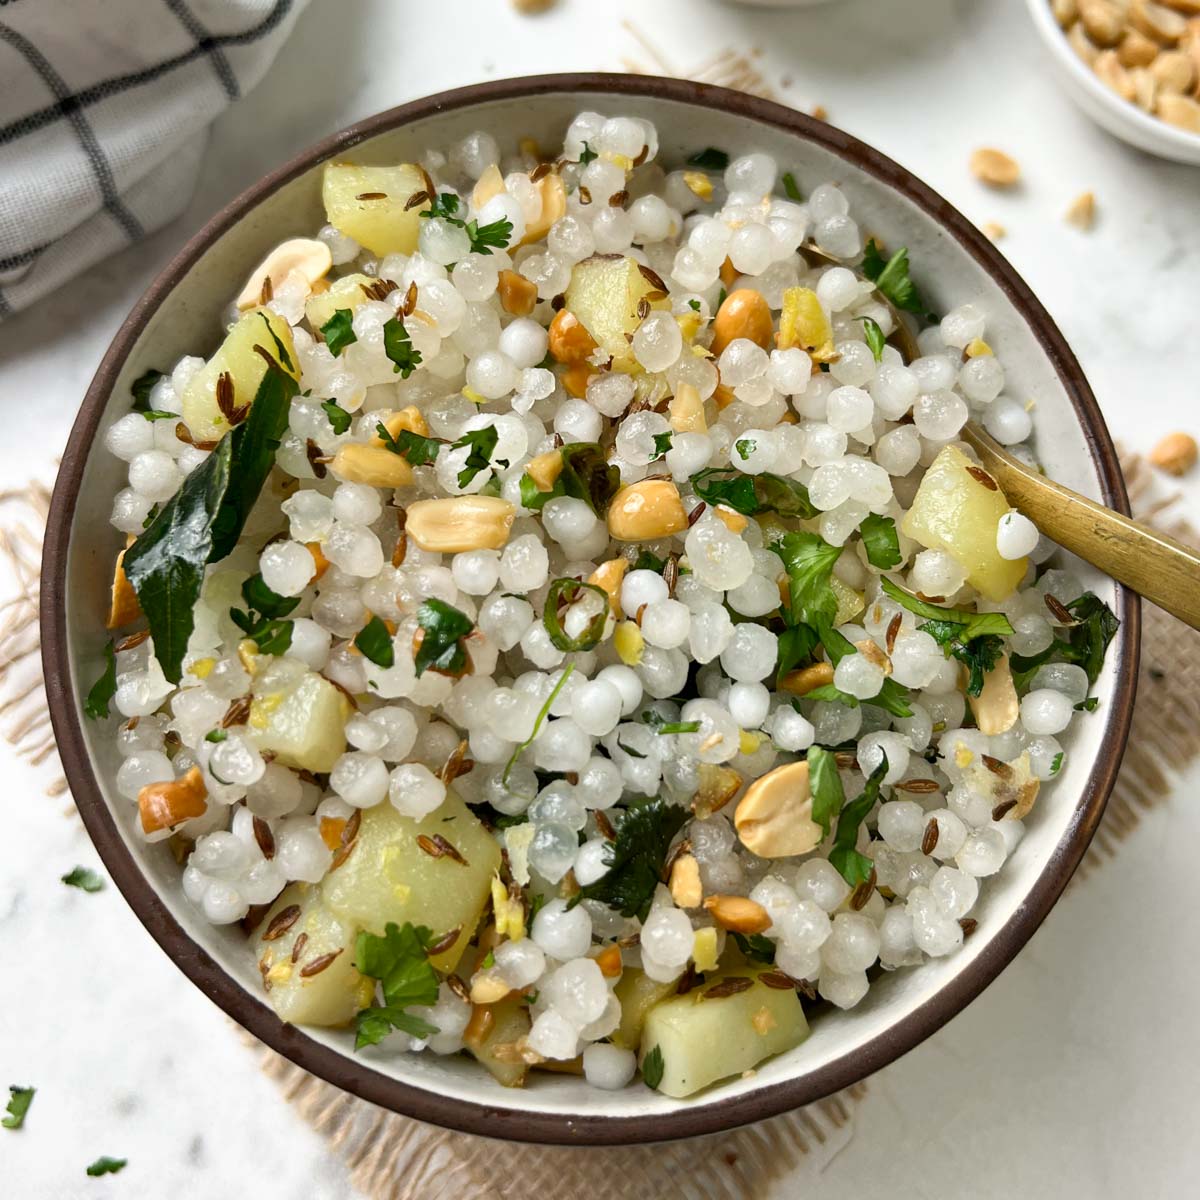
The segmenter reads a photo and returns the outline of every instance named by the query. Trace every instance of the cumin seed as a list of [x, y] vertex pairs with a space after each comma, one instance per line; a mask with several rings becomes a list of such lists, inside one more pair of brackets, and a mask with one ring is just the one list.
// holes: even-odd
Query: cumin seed
[[418, 287], [414, 280], [410, 285], [406, 292], [400, 315], [407, 317], [415, 310], [418, 298]]
[[403, 211], [407, 212], [423, 203], [433, 200], [427, 191], [422, 189], [413, 193], [405, 203]]
[[562, 310], [565, 306], [566, 301], [564, 293], [560, 293], [551, 298], [551, 305], [552, 311], [557, 312]]
[[921, 844], [921, 850], [924, 855], [931, 855], [938, 842], [940, 832], [940, 828], [936, 819], [931, 818], [924, 829]]
[[1003, 761], [986, 754], [980, 755], [986, 768], [992, 773], [1005, 780], [1011, 780], [1014, 773], [1012, 767]]
[[250, 696], [246, 695], [233, 701], [222, 718], [220, 724], [221, 729], [227, 729], [237, 725], [247, 724], [251, 709], [252, 701]]
[[264, 277], [260, 290], [259, 301], [259, 306], [266, 306], [273, 298], [273, 283], [269, 274]]
[[675, 551], [668, 555], [663, 573], [663, 577], [668, 586], [669, 597], [674, 597], [679, 575], [679, 556]]
[[381, 192], [365, 192], [357, 195], [356, 199], [360, 201], [369, 201], [383, 199], [387, 198], [387, 193]]
[[309, 939], [308, 933], [302, 930], [294, 942], [290, 960], [294, 964], [298, 962]]
[[796, 986], [796, 981], [782, 971], [776, 970], [770, 970], [759, 974], [758, 979], [763, 985], [776, 990], [793, 990]]
[[470, 1003], [470, 995], [469, 990], [463, 980], [456, 974], [452, 974], [447, 977], [445, 981], [453, 992], [464, 1002]]
[[1055, 597], [1049, 593], [1045, 593], [1044, 600], [1046, 606], [1054, 617], [1061, 623], [1067, 625], [1074, 625], [1078, 623], [1068, 609]]
[[638, 319], [644, 321], [649, 315], [651, 311], [650, 302], [643, 296], [638, 302], [636, 312]]
[[277, 940], [298, 920], [301, 914], [300, 905], [292, 904], [284, 908], [271, 920], [262, 936], [262, 940], [267, 941]]
[[867, 879], [859, 883], [852, 893], [849, 902], [851, 909], [859, 912], [869, 900], [875, 888], [877, 877], [876, 870], [873, 866]]
[[616, 830], [609, 819], [602, 810], [597, 809], [593, 811], [593, 816], [598, 830], [607, 841], [615, 842], [616, 838]]
[[638, 264], [638, 269], [643, 278], [648, 282], [657, 290], [665, 293], [668, 291], [667, 286], [660, 275], [650, 267], [644, 264]]
[[150, 635], [148, 631], [142, 631], [129, 635], [123, 638], [114, 645], [114, 652], [118, 654], [134, 648], [148, 639]]
[[326, 477], [327, 473], [323, 451], [312, 438], [307, 438], [306, 443], [306, 456], [310, 466], [316, 478], [322, 480]]
[[255, 814], [252, 821], [252, 826], [255, 840], [266, 860], [270, 860], [274, 858], [276, 850], [275, 840], [271, 829], [267, 822]]
[[974, 466], [968, 466], [967, 470], [969, 475], [976, 480], [989, 491], [999, 491], [998, 486], [996, 482], [989, 473], [978, 467]]
[[738, 976], [725, 979], [704, 991], [701, 995], [701, 1000], [718, 999], [738, 994], [747, 990], [753, 986], [753, 980], [748, 977]]
[[592, 202], [592, 197], [590, 191], [586, 186], [580, 185], [578, 189], [579, 198], [581, 205], [590, 205]]
[[1006, 814], [1016, 807], [1017, 803], [1017, 799], [1010, 799], [997, 804], [992, 810], [991, 816], [993, 821], [998, 821], [1004, 818]]
[[302, 978], [310, 978], [326, 970], [340, 955], [345, 947], [341, 947], [336, 950], [320, 956], [301, 967], [299, 973]]
[[533, 184], [538, 182], [554, 170], [554, 164], [550, 162], [542, 162], [537, 165], [530, 174], [530, 180]]
[[939, 791], [940, 787], [936, 781], [931, 779], [917, 778], [897, 783], [893, 786], [897, 789], [912, 794], [931, 794]]
[[889, 657], [893, 654], [895, 645], [902, 623], [902, 613], [897, 612], [894, 616], [888, 626], [885, 640], [886, 650]]
[[688, 515], [687, 522], [690, 529], [701, 517], [707, 508], [706, 502], [701, 501]]

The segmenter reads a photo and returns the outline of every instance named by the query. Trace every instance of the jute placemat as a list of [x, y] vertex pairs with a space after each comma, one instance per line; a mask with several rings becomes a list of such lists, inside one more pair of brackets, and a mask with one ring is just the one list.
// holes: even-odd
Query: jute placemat
[[[670, 1145], [597, 1150], [510, 1145], [441, 1130], [386, 1112], [320, 1081], [243, 1034], [259, 1055], [262, 1069], [347, 1166], [354, 1186], [372, 1200], [513, 1200], [535, 1194], [551, 1200], [585, 1194], [596, 1200], [653, 1200], [675, 1196], [691, 1200], [754, 1200], [780, 1179], [800, 1168], [815, 1177], [853, 1135], [854, 1109], [868, 1089], [865, 1082], [802, 1110], [727, 1134]], [[1121, 773], [1098, 833], [1075, 879], [1085, 878], [1116, 854], [1143, 814], [1169, 797], [1173, 775], [1200, 754], [1200, 635], [1150, 605], [1145, 607], [1141, 670], [1133, 728]], [[50, 492], [37, 483], [25, 490], [0, 493], [0, 555], [6, 561], [14, 592], [0, 607], [0, 728], [17, 752], [34, 764], [58, 767], [40, 671], [37, 614], [41, 537]], [[1185, 541], [1200, 543], [1196, 530], [1169, 514], [1174, 497], [1153, 500], [1153, 474], [1140, 459], [1129, 455], [1122, 461], [1136, 512]], [[66, 780], [54, 769], [46, 793], [53, 797], [66, 794]]]

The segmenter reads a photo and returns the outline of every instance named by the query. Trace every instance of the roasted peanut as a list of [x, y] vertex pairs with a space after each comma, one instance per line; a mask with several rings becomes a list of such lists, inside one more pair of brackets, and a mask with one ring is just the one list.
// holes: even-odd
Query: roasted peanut
[[119, 552], [115, 560], [109, 613], [106, 626], [110, 630], [119, 628], [137, 619], [142, 612], [136, 593], [123, 568], [123, 562], [128, 546]]
[[1018, 162], [1006, 153], [996, 148], [984, 147], [973, 152], [970, 161], [970, 169], [979, 180], [989, 186], [999, 188], [1013, 187], [1020, 179], [1020, 167]]
[[607, 518], [610, 535], [616, 540], [630, 542], [653, 541], [685, 530], [689, 523], [676, 485], [668, 480], [645, 480], [620, 489], [611, 501]]
[[576, 364], [583, 363], [597, 350], [597, 344], [577, 317], [568, 309], [564, 308], [557, 313], [549, 327], [549, 351], [556, 361], [566, 364]]
[[291, 274], [297, 273], [312, 291], [314, 284], [323, 279], [332, 266], [331, 250], [325, 242], [314, 239], [297, 238], [283, 242], [262, 260], [250, 275], [236, 302], [239, 311], [247, 311], [262, 303], [265, 287], [269, 281], [270, 291], [277, 290]]
[[1189, 434], [1178, 432], [1165, 436], [1155, 447], [1148, 456], [1150, 462], [1164, 471], [1175, 476], [1182, 476], [1194, 467], [1197, 461], [1198, 449], [1196, 440]]
[[515, 517], [516, 510], [512, 504], [497, 497], [470, 495], [416, 501], [407, 507], [406, 534], [420, 549], [441, 553], [457, 553], [480, 549], [500, 549], [507, 543]]
[[747, 288], [739, 288], [728, 295], [718, 310], [713, 323], [714, 336], [711, 346], [712, 353], [718, 357], [733, 340], [745, 338], [768, 350], [775, 332], [770, 309], [761, 292]]
[[402, 456], [380, 446], [357, 443], [340, 446], [328, 466], [335, 477], [344, 481], [362, 483], [377, 487], [399, 488], [411, 484], [413, 479], [412, 469]]
[[[413, 406], [409, 406], [386, 417], [381, 421], [392, 438], [396, 438], [402, 429], [425, 437], [429, 436], [429, 428], [420, 410]], [[387, 442], [377, 433], [373, 433], [369, 445], [385, 447]]]
[[821, 826], [813, 821], [808, 762], [804, 761], [777, 767], [749, 785], [735, 812], [734, 821], [741, 842], [755, 854], [767, 858], [788, 857], [810, 851], [820, 843], [823, 833]]
[[610, 608], [614, 617], [620, 620], [623, 615], [620, 600], [622, 582], [630, 564], [627, 558], [615, 558], [600, 564], [589, 577], [587, 582], [604, 590], [609, 598]]
[[520, 244], [525, 245], [543, 239], [551, 228], [566, 213], [566, 190], [560, 175], [551, 171], [533, 186], [539, 193], [542, 203], [541, 211], [536, 219], [528, 224]]
[[704, 405], [695, 386], [682, 381], [668, 404], [668, 419], [674, 432], [706, 432], [708, 427], [704, 411]]
[[985, 673], [983, 686], [979, 697], [968, 695], [967, 700], [980, 732], [990, 736], [1007, 732], [1016, 722], [1019, 715], [1019, 702], [1013, 681], [1007, 655], [1000, 658], [992, 669]]
[[1173, 94], [1166, 94], [1159, 97], [1157, 105], [1157, 115], [1168, 123], [1193, 133], [1200, 133], [1200, 103], [1187, 97]]
[[206, 812], [206, 789], [200, 768], [194, 765], [181, 777], [172, 781], [145, 785], [138, 793], [139, 816], [143, 833], [148, 835], [170, 829], [187, 820], [201, 816]]
[[819, 662], [810, 666], [786, 673], [779, 681], [779, 690], [798, 696], [802, 696], [820, 687], [833, 683], [834, 666], [828, 662]]
[[506, 269], [499, 272], [498, 293], [502, 308], [507, 312], [516, 316], [528, 316], [535, 308], [537, 301], [537, 288], [531, 281], [514, 271]]
[[669, 889], [676, 906], [680, 908], [697, 908], [703, 899], [703, 892], [698, 862], [692, 854], [684, 853], [677, 857], [671, 867]]
[[555, 449], [536, 456], [526, 465], [526, 472], [536, 485], [540, 491], [547, 492], [552, 490], [563, 469], [563, 458], [561, 450]]
[[772, 925], [771, 917], [763, 906], [745, 897], [733, 895], [713, 895], [706, 898], [703, 903], [704, 908], [711, 914], [715, 922], [724, 929], [748, 935], [762, 933]]

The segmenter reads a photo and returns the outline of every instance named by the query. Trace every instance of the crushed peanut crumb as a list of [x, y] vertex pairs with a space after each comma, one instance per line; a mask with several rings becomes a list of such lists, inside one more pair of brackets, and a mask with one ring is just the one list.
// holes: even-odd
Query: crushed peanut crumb
[[1065, 220], [1070, 224], [1082, 230], [1087, 231], [1091, 229], [1095, 223], [1096, 209], [1096, 203], [1094, 193], [1090, 191], [1084, 191], [1072, 201], [1065, 214]]
[[1021, 171], [1019, 163], [1007, 153], [993, 147], [982, 147], [973, 152], [970, 159], [970, 169], [976, 178], [988, 186], [998, 188], [1008, 188], [1016, 185], [1020, 178]]
[[1184, 475], [1196, 464], [1198, 456], [1198, 448], [1196, 440], [1189, 434], [1181, 432], [1174, 432], [1161, 439], [1148, 456], [1150, 462], [1167, 473], [1178, 477]]

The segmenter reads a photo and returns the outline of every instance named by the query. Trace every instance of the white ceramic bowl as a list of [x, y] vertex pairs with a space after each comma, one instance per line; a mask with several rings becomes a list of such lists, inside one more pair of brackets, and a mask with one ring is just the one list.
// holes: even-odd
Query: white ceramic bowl
[[296, 1063], [372, 1102], [430, 1121], [490, 1136], [563, 1143], [616, 1143], [684, 1137], [762, 1119], [846, 1087], [909, 1049], [957, 1013], [1008, 963], [1052, 906], [1085, 851], [1115, 777], [1131, 715], [1138, 642], [1137, 601], [1109, 580], [1081, 567], [1085, 583], [1113, 606], [1123, 624], [1098, 683], [1100, 710], [1069, 733], [1066, 766], [1042, 798], [1010, 863], [984, 889], [975, 934], [952, 956], [880, 977], [857, 1009], [816, 1012], [811, 1038], [799, 1048], [683, 1102], [636, 1085], [616, 1093], [594, 1090], [574, 1076], [538, 1074], [526, 1090], [507, 1091], [468, 1058], [353, 1051], [351, 1033], [285, 1026], [265, 1002], [255, 965], [239, 927], [213, 927], [183, 898], [178, 867], [164, 844], [146, 845], [135, 832], [136, 807], [116, 794], [113, 725], [82, 720], [79, 697], [99, 672], [111, 565], [121, 540], [107, 522], [113, 494], [124, 484], [123, 465], [104, 451], [97, 434], [130, 408], [129, 385], [145, 368], [213, 347], [227, 300], [265, 252], [285, 236], [307, 234], [321, 224], [320, 165], [333, 156], [377, 163], [407, 160], [484, 127], [511, 144], [522, 134], [554, 146], [578, 109], [645, 116], [659, 128], [662, 161], [674, 165], [704, 146], [771, 152], [808, 193], [818, 182], [836, 180], [850, 193], [858, 220], [889, 246], [908, 245], [922, 290], [941, 311], [970, 300], [988, 313], [988, 338], [1004, 358], [1011, 392], [1032, 401], [1037, 443], [1049, 474], [1084, 494], [1126, 507], [1114, 449], [1081, 370], [1047, 314], [994, 246], [946, 202], [888, 158], [825, 123], [754, 97], [701, 84], [628, 75], [564, 75], [492, 82], [428, 98], [377, 116], [322, 142], [239, 197], [186, 246], [135, 307], [101, 364], [67, 445], [49, 519], [43, 572], [42, 617], [45, 675], [59, 747], [78, 808], [115, 882], [164, 949], [202, 990], [259, 1038]]
[[1164, 122], [1132, 103], [1124, 100], [1103, 83], [1073, 50], [1054, 17], [1048, 0], [1026, 0], [1033, 23], [1046, 47], [1054, 71], [1061, 84], [1078, 106], [1105, 130], [1134, 147], [1157, 156], [1183, 163], [1200, 165], [1200, 136]]

